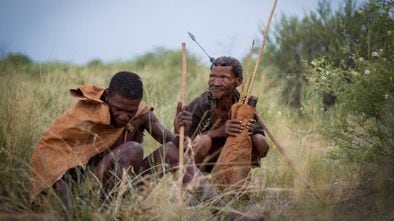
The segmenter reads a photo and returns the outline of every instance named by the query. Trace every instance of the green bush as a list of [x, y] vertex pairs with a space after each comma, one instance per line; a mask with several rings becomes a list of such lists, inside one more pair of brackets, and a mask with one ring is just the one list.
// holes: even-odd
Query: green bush
[[346, 41], [342, 48], [342, 54], [347, 56], [341, 58], [338, 63], [337, 58], [327, 57], [315, 58], [311, 63], [303, 62], [308, 77], [313, 83], [315, 89], [321, 93], [333, 94], [337, 99], [337, 104], [335, 109], [331, 111], [325, 124], [324, 133], [337, 144], [341, 151], [335, 155], [356, 161], [375, 163], [379, 165], [385, 165], [393, 168], [394, 149], [393, 132], [394, 119], [393, 112], [394, 108], [393, 59], [393, 49], [394, 43], [391, 36], [391, 31], [394, 27], [392, 16], [392, 6], [385, 1], [370, 1], [355, 11], [351, 10], [349, 3], [343, 14], [339, 17], [343, 26], [348, 28], [343, 37]]
[[19, 53], [10, 53], [12, 54], [8, 54], [7, 57], [2, 60], [2, 62], [4, 62], [15, 65], [20, 65], [31, 64], [32, 62], [31, 58], [26, 55]]
[[341, 150], [335, 156], [340, 156], [357, 161], [392, 165], [394, 157], [394, 141], [392, 136], [394, 121], [394, 90], [392, 66], [379, 52], [374, 52], [375, 58], [370, 61], [366, 61], [361, 57], [355, 57], [355, 68], [335, 68], [324, 58], [314, 60], [311, 65], [307, 65], [308, 75], [309, 79], [313, 82], [316, 90], [322, 93], [327, 92], [334, 94], [337, 98], [338, 103], [332, 114], [327, 119], [324, 130], [325, 135], [336, 143]]

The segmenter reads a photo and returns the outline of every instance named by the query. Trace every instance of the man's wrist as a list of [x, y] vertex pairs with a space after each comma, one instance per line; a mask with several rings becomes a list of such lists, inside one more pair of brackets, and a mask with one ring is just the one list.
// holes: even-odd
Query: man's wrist
[[217, 131], [215, 130], [212, 130], [208, 131], [204, 134], [210, 137], [212, 139], [218, 137]]
[[175, 136], [173, 140], [173, 142], [178, 148], [179, 146], [180, 137], [179, 134], [175, 134]]

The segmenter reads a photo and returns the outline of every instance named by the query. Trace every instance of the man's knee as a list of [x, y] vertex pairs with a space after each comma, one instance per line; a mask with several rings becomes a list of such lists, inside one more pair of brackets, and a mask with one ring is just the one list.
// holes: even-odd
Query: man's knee
[[129, 167], [133, 168], [133, 171], [138, 174], [140, 172], [140, 168], [143, 161], [143, 149], [141, 144], [133, 141], [129, 141], [119, 146], [114, 150], [113, 151], [114, 155], [114, 159], [113, 164], [114, 162], [115, 167], [122, 168], [129, 168]]
[[268, 151], [269, 147], [264, 136], [261, 134], [257, 133], [257, 134], [252, 135], [252, 139], [253, 145], [252, 143], [253, 149], [253, 154], [258, 155], [256, 156], [258, 160], [261, 158], [265, 157]]
[[266, 156], [268, 149], [268, 144], [267, 146], [263, 135], [261, 134], [255, 134], [253, 135], [252, 136], [252, 159], [251, 163], [252, 167], [259, 167], [261, 162], [260, 162], [262, 158], [263, 158]]
[[207, 157], [211, 150], [212, 146], [212, 140], [210, 136], [206, 135], [198, 135], [193, 141], [193, 146], [195, 153], [195, 161], [196, 163], [200, 163], [205, 159], [203, 158]]
[[174, 143], [170, 142], [166, 144], [166, 157], [171, 166], [177, 165], [179, 162], [179, 150], [177, 146]]
[[142, 161], [143, 157], [143, 148], [141, 144], [137, 142], [133, 141], [128, 141], [130, 142], [126, 142], [118, 147], [115, 151], [117, 156], [120, 156], [125, 157], [131, 161]]

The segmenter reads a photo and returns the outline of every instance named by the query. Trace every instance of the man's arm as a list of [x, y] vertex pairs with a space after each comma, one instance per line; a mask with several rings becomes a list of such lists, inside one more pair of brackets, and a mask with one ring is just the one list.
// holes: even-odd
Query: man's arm
[[223, 137], [232, 136], [236, 136], [240, 133], [241, 133], [244, 128], [242, 121], [235, 119], [230, 119], [225, 122], [225, 124], [217, 128], [206, 132], [206, 135], [210, 136], [212, 138]]
[[174, 123], [174, 127], [175, 133], [179, 134], [180, 128], [182, 126], [186, 127], [185, 128], [185, 134], [187, 134], [192, 124], [192, 120], [193, 116], [191, 112], [189, 111], [188, 110], [188, 106], [185, 105], [181, 106], [183, 105], [179, 102], [177, 106], [176, 117], [175, 115]]

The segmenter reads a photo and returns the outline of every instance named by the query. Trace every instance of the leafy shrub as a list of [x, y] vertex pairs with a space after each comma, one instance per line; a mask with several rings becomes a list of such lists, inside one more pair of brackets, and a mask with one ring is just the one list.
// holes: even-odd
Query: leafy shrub
[[392, 5], [385, 1], [376, 0], [366, 3], [356, 11], [351, 10], [351, 0], [340, 17], [341, 24], [346, 28], [343, 38], [347, 41], [342, 48], [342, 54], [347, 56], [338, 60], [331, 57], [324, 57], [316, 58], [309, 64], [305, 61], [305, 67], [308, 77], [314, 84], [315, 89], [319, 92], [333, 94], [337, 99], [337, 107], [326, 123], [325, 134], [338, 145], [341, 151], [337, 155], [345, 158], [363, 162], [370, 162], [393, 167], [394, 149], [393, 132], [394, 118], [393, 112], [394, 108], [393, 59], [393, 49], [394, 43], [391, 36], [391, 31], [394, 27], [394, 22], [392, 18]]
[[[390, 164], [392, 165], [394, 157], [394, 139], [392, 138], [394, 121], [394, 90], [392, 64], [385, 59], [382, 53], [381, 57], [377, 57], [368, 62], [361, 57], [355, 57], [355, 67], [346, 69], [333, 67], [331, 63], [324, 58], [316, 59], [307, 67], [309, 79], [313, 82], [316, 90], [322, 93], [327, 92], [334, 94], [337, 98], [338, 102], [337, 106], [331, 117], [328, 117], [325, 128], [324, 133], [339, 146], [340, 152], [335, 156], [340, 156], [357, 161]], [[379, 54], [376, 51], [374, 55]]]
[[20, 65], [31, 64], [32, 62], [31, 58], [26, 55], [19, 53], [11, 53], [2, 60], [2, 62], [9, 63], [7, 64]]

